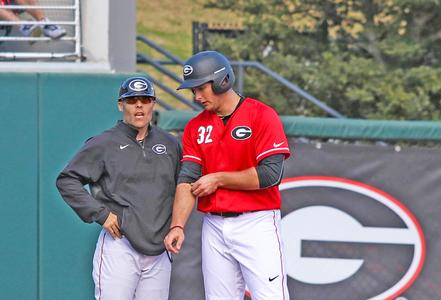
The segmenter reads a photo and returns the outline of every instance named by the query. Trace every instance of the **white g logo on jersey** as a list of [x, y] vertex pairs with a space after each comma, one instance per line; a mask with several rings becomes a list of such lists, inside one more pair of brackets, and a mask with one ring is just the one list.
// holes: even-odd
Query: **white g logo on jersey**
[[250, 127], [246, 126], [236, 126], [231, 132], [231, 136], [236, 140], [244, 140], [250, 138], [252, 134], [252, 131]]

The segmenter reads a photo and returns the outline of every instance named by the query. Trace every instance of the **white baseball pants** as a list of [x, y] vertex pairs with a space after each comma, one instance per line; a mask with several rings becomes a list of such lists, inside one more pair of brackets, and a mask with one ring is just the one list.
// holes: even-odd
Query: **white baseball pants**
[[171, 269], [171, 264], [166, 252], [156, 256], [149, 256], [141, 254], [132, 248], [128, 240], [124, 237], [120, 239], [113, 239], [111, 235], [104, 230], [102, 230], [98, 239], [93, 260], [93, 277], [95, 284], [95, 299], [100, 300], [168, 300]]
[[204, 215], [202, 234], [202, 265], [206, 300], [244, 300], [245, 284], [249, 289], [253, 300], [289, 300], [289, 295], [287, 287], [287, 279], [284, 266], [283, 248], [280, 231], [280, 210], [268, 210], [242, 214], [240, 216], [228, 218], [209, 214]]

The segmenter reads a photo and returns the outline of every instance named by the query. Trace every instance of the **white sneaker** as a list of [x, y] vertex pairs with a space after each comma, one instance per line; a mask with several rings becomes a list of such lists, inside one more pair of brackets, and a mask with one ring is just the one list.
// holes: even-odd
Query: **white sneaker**
[[24, 24], [20, 26], [20, 30], [23, 36], [28, 37], [30, 37], [34, 31], [38, 26], [39, 25], [33, 24]]
[[[66, 30], [62, 27], [59, 26], [55, 24], [49, 24], [45, 25], [42, 25], [43, 33], [44, 35], [53, 39], [58, 39], [65, 35], [66, 34]], [[48, 21], [47, 19], [44, 21]]]

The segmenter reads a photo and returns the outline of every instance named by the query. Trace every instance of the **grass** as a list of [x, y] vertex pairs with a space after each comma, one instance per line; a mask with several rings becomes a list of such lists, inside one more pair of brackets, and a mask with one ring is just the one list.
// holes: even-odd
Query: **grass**
[[[204, 8], [204, 0], [137, 0], [137, 34], [145, 36], [183, 60], [185, 60], [192, 55], [192, 22], [199, 22], [234, 23], [237, 19], [233, 13], [218, 9]], [[178, 86], [178, 83], [162, 74], [152, 67], [148, 65], [138, 64], [138, 69], [163, 82], [168, 86], [174, 88]], [[157, 88], [156, 93], [159, 98], [179, 109], [189, 109], [184, 105], [177, 101], [166, 93]], [[156, 59], [165, 59], [162, 55], [139, 42], [137, 44], [137, 51]], [[182, 67], [166, 65], [166, 67], [170, 69], [180, 76], [182, 72]], [[180, 93], [188, 99], [192, 98], [191, 92], [185, 91]]]

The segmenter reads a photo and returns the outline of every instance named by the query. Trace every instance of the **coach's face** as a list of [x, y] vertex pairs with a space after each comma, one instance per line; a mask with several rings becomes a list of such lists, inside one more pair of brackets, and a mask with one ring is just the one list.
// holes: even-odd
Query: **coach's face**
[[133, 126], [139, 129], [146, 128], [151, 120], [152, 118], [153, 109], [155, 102], [155, 97], [136, 96], [138, 97], [131, 97], [123, 99], [118, 102], [118, 107], [121, 112], [123, 112], [123, 118], [124, 122]]
[[218, 112], [219, 108], [219, 102], [220, 104], [219, 98], [213, 91], [211, 81], [200, 86], [191, 89], [194, 95], [194, 98], [196, 102], [198, 102], [203, 106], [205, 110], [214, 112]]

